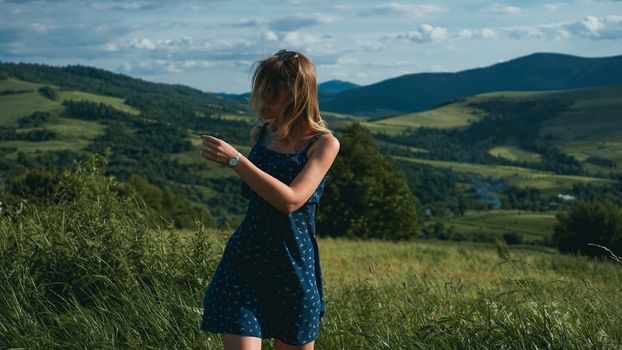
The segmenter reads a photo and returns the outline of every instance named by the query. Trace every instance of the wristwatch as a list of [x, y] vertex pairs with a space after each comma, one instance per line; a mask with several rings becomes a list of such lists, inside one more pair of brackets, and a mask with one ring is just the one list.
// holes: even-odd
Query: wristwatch
[[239, 158], [240, 160], [241, 153], [238, 151], [235, 155], [230, 158], [228, 162], [229, 166], [232, 167], [238, 164]]

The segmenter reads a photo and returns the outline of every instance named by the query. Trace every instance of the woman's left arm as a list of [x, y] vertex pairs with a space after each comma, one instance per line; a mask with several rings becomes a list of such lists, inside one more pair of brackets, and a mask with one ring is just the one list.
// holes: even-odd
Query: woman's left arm
[[[331, 134], [326, 134], [310, 147], [310, 154], [305, 166], [289, 186], [257, 167], [242, 154], [237, 164], [232, 168], [244, 182], [269, 203], [284, 213], [290, 213], [301, 207], [310, 197], [317, 188], [321, 181], [332, 165], [340, 148], [340, 142]], [[217, 162], [224, 165], [237, 151], [231, 145], [220, 139], [207, 135], [203, 135], [203, 148], [201, 152], [204, 158]]]

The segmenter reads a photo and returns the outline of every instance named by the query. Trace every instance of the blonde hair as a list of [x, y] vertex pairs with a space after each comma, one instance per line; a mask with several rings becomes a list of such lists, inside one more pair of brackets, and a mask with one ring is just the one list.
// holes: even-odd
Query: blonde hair
[[[272, 121], [272, 125], [275, 129], [272, 137], [280, 142], [286, 141], [288, 143], [293, 142], [292, 127], [298, 118], [304, 118], [306, 127], [315, 133], [324, 132], [332, 132], [326, 125], [320, 114], [318, 102], [317, 83], [315, 67], [306, 56], [299, 52], [281, 50], [280, 52], [265, 59], [256, 61], [253, 66], [258, 65], [253, 73], [250, 106], [257, 115], [256, 123]], [[280, 54], [284, 52], [290, 56], [285, 58]], [[283, 104], [279, 105], [280, 100]]]

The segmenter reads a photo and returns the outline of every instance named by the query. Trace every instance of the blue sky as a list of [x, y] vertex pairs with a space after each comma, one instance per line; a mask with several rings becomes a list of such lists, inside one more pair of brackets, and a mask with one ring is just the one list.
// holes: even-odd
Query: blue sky
[[622, 0], [487, 1], [475, 0], [453, 1], [354, 1], [346, 2], [314, 0], [217, 1], [213, 0], [176, 2], [157, 0], [120, 1], [28, 0], [14, 1], [0, 0], [0, 60], [44, 63], [53, 65], [80, 64], [98, 67], [152, 81], [186, 84], [205, 91], [238, 93], [250, 91], [251, 63], [284, 48], [303, 51], [315, 64], [319, 82], [336, 79], [368, 84], [404, 74], [423, 72], [451, 72], [488, 65], [536, 52], [557, 52], [589, 57], [622, 55]]

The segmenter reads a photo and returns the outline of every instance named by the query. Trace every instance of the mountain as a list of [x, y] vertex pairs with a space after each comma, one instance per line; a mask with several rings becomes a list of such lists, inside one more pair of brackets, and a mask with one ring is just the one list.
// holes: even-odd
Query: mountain
[[[331, 80], [320, 84], [318, 84], [318, 94], [322, 97], [327, 97], [333, 94], [344, 91], [352, 89], [359, 87], [359, 85], [352, 83], [344, 81], [338, 80]], [[221, 96], [228, 99], [239, 101], [245, 103], [249, 101], [251, 93], [249, 92], [240, 94], [224, 93], [213, 93], [216, 95]]]
[[337, 93], [353, 89], [360, 87], [361, 86], [350, 82], [339, 80], [329, 80], [318, 85], [318, 93]]
[[455, 99], [481, 93], [506, 90], [521, 91], [569, 89], [622, 83], [622, 56], [590, 58], [554, 53], [536, 53], [481, 68], [472, 69], [451, 73], [418, 73], [401, 76], [376, 83], [326, 96], [320, 101], [322, 110], [339, 113], [380, 117], [422, 111]]
[[226, 93], [218, 92], [220, 93], [213, 93], [216, 95], [221, 96], [228, 99], [239, 101], [244, 103], [248, 103], [251, 93], [249, 92], [244, 93], [240, 94]]

